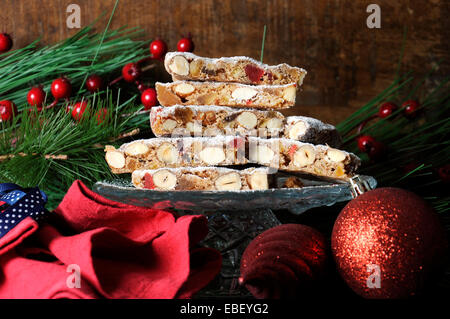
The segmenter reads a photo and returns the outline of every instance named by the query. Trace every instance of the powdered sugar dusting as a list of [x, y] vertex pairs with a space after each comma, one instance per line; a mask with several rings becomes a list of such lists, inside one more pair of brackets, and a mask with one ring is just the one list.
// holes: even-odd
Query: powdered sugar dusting
[[183, 83], [189, 84], [194, 86], [198, 88], [203, 87], [209, 87], [216, 88], [221, 86], [235, 88], [247, 88], [261, 92], [267, 89], [275, 90], [280, 89], [291, 87], [296, 87], [296, 83], [292, 83], [280, 85], [254, 85], [244, 84], [232, 82], [233, 83], [223, 82], [205, 82], [197, 81], [179, 80], [181, 81], [176, 81], [164, 83], [158, 82], [157, 81], [155, 85], [163, 86], [167, 88], [171, 88]]
[[247, 175], [255, 173], [255, 172], [269, 174], [269, 168], [265, 167], [259, 167], [257, 168], [253, 167], [242, 170], [233, 169], [229, 168], [221, 167], [181, 167], [177, 168], [160, 168], [151, 170], [147, 169], [140, 170], [136, 170], [133, 172], [133, 176], [142, 178], [147, 173], [152, 175], [157, 172], [163, 170], [167, 170], [175, 174], [197, 173], [200, 172], [217, 172], [220, 174], [224, 174], [232, 172], [236, 172], [242, 175]]
[[[254, 145], [263, 144], [272, 144], [270, 143], [276, 144], [278, 143], [288, 148], [293, 145], [295, 145], [299, 147], [306, 145], [310, 146], [317, 150], [321, 152], [325, 152], [333, 148], [326, 145], [315, 145], [310, 143], [306, 143], [290, 139], [285, 138], [281, 138], [263, 139], [255, 137], [248, 137], [248, 141]], [[359, 157], [353, 153], [344, 151], [345, 150], [341, 150], [344, 154], [348, 155], [358, 161], [360, 161]]]
[[240, 113], [247, 111], [266, 115], [268, 117], [269, 113], [273, 114], [275, 113], [279, 118], [283, 119], [284, 117], [280, 112], [274, 111], [267, 111], [255, 109], [245, 108], [232, 108], [224, 106], [208, 105], [176, 105], [172, 106], [163, 107], [161, 106], [151, 108], [151, 120], [154, 121], [158, 115], [159, 116], [166, 117], [170, 115], [174, 115], [174, 114], [177, 109], [188, 109], [192, 110], [195, 115], [198, 112], [204, 112], [213, 111], [217, 113], [220, 112], [225, 112], [229, 114]]
[[271, 66], [260, 62], [252, 58], [244, 56], [225, 57], [217, 58], [200, 57], [190, 52], [180, 52], [174, 51], [176, 52], [169, 52], [166, 54], [164, 64], [166, 69], [170, 74], [168, 64], [174, 56], [182, 56], [189, 60], [200, 59], [204, 60], [206, 63], [210, 63], [214, 64], [222, 62], [227, 63], [234, 65], [240, 62], [248, 62], [256, 65], [260, 67], [268, 70], [279, 67], [284, 66], [294, 69], [306, 75], [307, 71], [303, 68], [291, 66], [285, 63], [280, 64]]
[[157, 147], [164, 143], [169, 143], [175, 145], [181, 144], [185, 147], [189, 147], [195, 142], [202, 143], [203, 146], [218, 146], [229, 145], [226, 143], [232, 143], [238, 137], [232, 136], [217, 136], [213, 137], [175, 137], [177, 138], [169, 137], [165, 137], [145, 139], [135, 140], [131, 142], [123, 144], [119, 147], [118, 151], [124, 151], [130, 144], [135, 143], [142, 143], [151, 147]]
[[309, 128], [313, 128], [317, 130], [335, 130], [335, 127], [331, 125], [314, 118], [302, 116], [290, 116], [286, 118], [286, 121], [287, 125], [293, 125], [300, 121], [304, 122], [308, 129]]

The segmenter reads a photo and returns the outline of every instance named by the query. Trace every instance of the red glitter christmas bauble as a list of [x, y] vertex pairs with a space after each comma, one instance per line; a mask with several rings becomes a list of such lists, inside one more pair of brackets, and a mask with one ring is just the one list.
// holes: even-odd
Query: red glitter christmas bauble
[[307, 292], [309, 287], [324, 275], [327, 257], [326, 250], [327, 244], [321, 233], [310, 227], [296, 224], [284, 224], [270, 229], [257, 236], [247, 247], [242, 256], [240, 268], [241, 274], [239, 281], [244, 286], [257, 298], [291, 298], [303, 295]]
[[432, 276], [438, 274], [445, 256], [447, 244], [446, 236], [438, 218], [433, 210], [422, 198], [408, 191], [395, 188], [380, 188], [365, 193], [348, 203], [337, 218], [332, 234], [332, 251], [340, 274], [350, 287], [358, 294], [366, 298], [403, 298], [419, 294], [426, 284], [430, 282]]

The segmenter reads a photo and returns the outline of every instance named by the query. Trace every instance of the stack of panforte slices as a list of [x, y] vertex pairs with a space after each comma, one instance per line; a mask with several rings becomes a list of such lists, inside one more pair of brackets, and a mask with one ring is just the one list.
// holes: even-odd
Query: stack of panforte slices
[[[340, 136], [334, 127], [312, 118], [297, 116], [286, 117], [276, 110], [292, 107], [295, 103], [296, 94], [306, 74], [305, 70], [285, 64], [270, 66], [247, 57], [206, 58], [183, 52], [171, 52], [165, 56], [165, 68], [172, 76], [174, 83], [156, 83], [157, 97], [162, 106], [152, 108], [150, 116], [151, 128], [157, 137], [124, 144], [117, 149], [111, 146], [106, 146], [106, 160], [113, 173], [132, 173], [132, 182], [138, 188], [163, 190], [260, 190], [269, 188], [269, 177], [276, 169], [334, 179], [347, 179], [353, 176], [361, 161], [353, 154], [337, 149], [340, 144]], [[243, 165], [247, 165], [245, 169], [236, 169]], [[248, 168], [249, 164], [261, 166]]]

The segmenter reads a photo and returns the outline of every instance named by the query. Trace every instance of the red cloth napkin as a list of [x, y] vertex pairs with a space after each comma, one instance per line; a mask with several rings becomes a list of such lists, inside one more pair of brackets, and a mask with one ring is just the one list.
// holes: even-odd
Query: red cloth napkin
[[[176, 298], [189, 298], [213, 279], [221, 268], [221, 257], [219, 252], [213, 249], [192, 247], [207, 235], [207, 219], [203, 216], [184, 216], [177, 219], [170, 213], [164, 211], [133, 206], [110, 201], [89, 190], [81, 181], [75, 181], [61, 203], [54, 212], [52, 220], [42, 226], [18, 248], [0, 256], [0, 298]], [[76, 265], [80, 271], [80, 289], [66, 283], [74, 278], [69, 265]]]

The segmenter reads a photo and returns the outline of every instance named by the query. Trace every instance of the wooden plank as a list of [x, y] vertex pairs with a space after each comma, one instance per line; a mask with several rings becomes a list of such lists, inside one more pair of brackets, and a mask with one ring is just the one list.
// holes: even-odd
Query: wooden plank
[[[301, 1], [271, 0], [266, 1], [248, 0], [215, 1], [211, 0], [183, 1], [179, 0], [147, 1], [121, 0], [112, 24], [113, 28], [125, 25], [143, 27], [149, 39], [159, 37], [167, 42], [171, 50], [176, 49], [176, 44], [181, 35], [190, 32], [194, 35], [196, 54], [217, 57], [221, 56], [246, 55], [259, 58], [264, 23], [268, 26], [264, 59], [268, 63], [285, 62], [306, 68], [309, 72], [303, 90], [299, 95], [297, 106], [285, 113], [310, 115], [336, 124], [385, 88], [393, 78], [400, 54], [404, 27], [408, 27], [408, 39], [406, 43], [403, 70], [415, 70], [418, 76], [425, 74], [438, 60], [443, 60], [435, 79], [441, 78], [450, 72], [449, 53], [450, 23], [448, 18], [450, 3], [443, 0], [422, 1], [418, 0], [378, 1], [382, 11], [382, 29], [367, 29], [366, 24], [366, 7], [371, 1], [331, 0], [305, 0]], [[71, 3], [79, 4], [82, 11], [82, 25], [90, 24], [104, 10], [108, 15], [114, 4], [114, 0], [95, 1], [91, 0], [2, 0], [0, 15], [0, 31], [12, 34], [16, 47], [21, 47], [41, 36], [43, 44], [49, 44], [64, 39], [77, 31], [66, 28], [66, 7]], [[106, 17], [98, 25], [99, 32], [106, 23]]]

